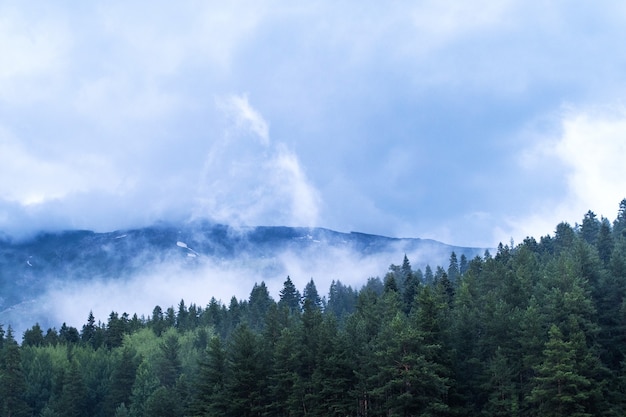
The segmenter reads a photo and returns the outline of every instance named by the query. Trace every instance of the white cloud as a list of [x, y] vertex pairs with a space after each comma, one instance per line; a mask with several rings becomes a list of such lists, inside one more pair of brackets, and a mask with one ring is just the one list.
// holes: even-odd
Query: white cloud
[[560, 130], [557, 137], [545, 137], [520, 157], [521, 169], [533, 170], [552, 165], [551, 175], [561, 175], [564, 189], [562, 195], [543, 196], [544, 200], [534, 201], [533, 212], [530, 216], [508, 219], [508, 228], [504, 227], [496, 230], [494, 234], [506, 239], [506, 235], [513, 236], [518, 241], [527, 236], [537, 237], [551, 233], [559, 222], [580, 223], [585, 213], [589, 210], [613, 220], [616, 215], [619, 203], [626, 195], [625, 179], [626, 175], [626, 110], [622, 105], [567, 110], [561, 115]]
[[71, 194], [94, 189], [105, 191], [114, 190], [121, 182], [107, 161], [94, 155], [86, 154], [79, 155], [70, 161], [64, 159], [58, 160], [43, 158], [22, 145], [19, 140], [6, 130], [0, 128], [0, 178], [11, 180], [0, 181], [0, 194], [4, 200], [15, 202], [25, 206], [38, 204], [55, 199], [59, 199]]
[[308, 179], [296, 154], [290, 150], [281, 142], [274, 143], [270, 140], [268, 125], [261, 114], [249, 102], [246, 95], [231, 95], [223, 99], [216, 100], [218, 107], [223, 111], [229, 122], [223, 138], [212, 142], [202, 172], [195, 215], [199, 217], [209, 217], [217, 221], [233, 225], [315, 225], [318, 218], [319, 193]]
[[66, 28], [62, 21], [43, 18], [35, 13], [27, 17], [17, 9], [6, 6], [0, 6], [0, 51], [2, 51], [2, 65], [0, 65], [0, 101], [10, 102], [14, 105], [28, 103], [49, 97], [67, 64], [67, 55], [70, 45]]
[[280, 190], [279, 193], [288, 197], [287, 205], [288, 209], [288, 224], [303, 226], [316, 226], [318, 221], [320, 198], [318, 191], [311, 185], [305, 174], [296, 154], [288, 150], [283, 146], [279, 146], [277, 152], [272, 160], [268, 162], [273, 172], [273, 176], [272, 180], [276, 189]]
[[231, 95], [223, 99], [217, 99], [217, 105], [231, 120], [232, 125], [236, 130], [235, 134], [243, 132], [251, 132], [259, 139], [262, 145], [269, 146], [269, 125], [264, 119], [261, 114], [252, 107], [249, 103], [248, 96], [244, 94], [242, 95]]

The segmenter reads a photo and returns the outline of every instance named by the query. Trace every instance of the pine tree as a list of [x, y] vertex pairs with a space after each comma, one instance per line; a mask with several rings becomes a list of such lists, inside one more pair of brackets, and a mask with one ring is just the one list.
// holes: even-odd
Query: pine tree
[[179, 357], [180, 345], [177, 336], [170, 333], [160, 345], [160, 357], [157, 363], [157, 375], [162, 386], [170, 388], [174, 387], [176, 381], [182, 370], [182, 365]]
[[269, 396], [271, 399], [268, 409], [269, 415], [283, 416], [298, 415], [302, 414], [302, 405], [301, 396], [298, 390], [302, 385], [297, 371], [301, 368], [301, 358], [298, 353], [302, 350], [300, 343], [301, 341], [298, 336], [299, 332], [296, 328], [296, 323], [291, 326], [283, 328], [274, 346], [273, 351], [272, 371], [270, 375], [269, 384]]
[[320, 328], [320, 335], [318, 339], [317, 356], [317, 364], [311, 378], [314, 389], [312, 414], [320, 416], [344, 416], [353, 414], [355, 398], [353, 390], [356, 383], [356, 377], [354, 371], [356, 365], [351, 356], [352, 341], [348, 339], [345, 333], [339, 333], [334, 315], [326, 315]]
[[466, 273], [469, 267], [469, 264], [467, 258], [465, 254], [462, 254], [460, 258], [459, 269], [460, 274], [463, 275]]
[[149, 325], [157, 336], [161, 336], [166, 327], [166, 325], [164, 321], [163, 312], [161, 307], [157, 305], [154, 307]]
[[178, 310], [176, 316], [176, 322], [175, 327], [180, 331], [184, 331], [190, 329], [190, 316], [189, 311], [185, 304], [183, 299], [181, 299], [178, 306]]
[[434, 279], [434, 275], [430, 265], [426, 265], [424, 272], [424, 283], [429, 284], [433, 283]]
[[459, 264], [457, 258], [456, 253], [453, 251], [450, 256], [449, 262], [449, 266], [447, 272], [449, 280], [453, 283], [455, 283], [458, 281], [460, 274]]
[[613, 224], [613, 233], [616, 239], [621, 238], [626, 238], [626, 198], [620, 202], [617, 217]]
[[111, 349], [113, 348], [120, 347], [122, 343], [125, 330], [125, 325], [123, 320], [119, 318], [118, 313], [114, 312], [110, 312], [109, 318], [106, 329], [105, 343], [107, 347]]
[[287, 308], [292, 313], [300, 312], [300, 303], [301, 297], [299, 292], [296, 288], [289, 276], [287, 278], [283, 285], [283, 289], [279, 292], [280, 298], [279, 303], [278, 301], [279, 306]]
[[86, 415], [85, 411], [87, 395], [87, 390], [77, 362], [72, 359], [69, 364], [69, 368], [65, 374], [63, 380], [61, 395], [57, 404], [54, 410], [62, 417], [80, 417]]
[[38, 322], [32, 328], [25, 331], [23, 337], [22, 342], [22, 346], [42, 346], [45, 342], [43, 332]]
[[249, 328], [246, 324], [240, 324], [232, 335], [228, 351], [228, 365], [229, 371], [226, 383], [226, 389], [228, 401], [228, 415], [245, 417], [259, 415], [268, 404], [267, 387], [268, 368], [265, 353], [260, 347], [259, 338]]
[[413, 305], [416, 296], [418, 291], [419, 282], [417, 278], [415, 273], [413, 272], [407, 256], [405, 255], [402, 267], [402, 272], [404, 277], [403, 288], [403, 296], [404, 310], [407, 315], [409, 313]]
[[258, 285], [255, 283], [250, 295], [248, 305], [248, 319], [247, 321], [250, 327], [255, 331], [260, 331], [264, 328], [265, 318], [270, 307], [274, 302], [270, 295], [265, 283], [262, 282]]
[[597, 217], [595, 213], [590, 210], [585, 214], [582, 222], [581, 229], [581, 234], [584, 241], [591, 245], [596, 245], [600, 230], [601, 224]]
[[549, 338], [543, 353], [544, 360], [536, 369], [535, 385], [531, 394], [531, 401], [537, 404], [540, 415], [547, 417], [591, 417], [592, 414], [588, 413], [584, 405], [588, 398], [589, 388], [592, 382], [580, 374], [576, 362], [576, 353], [571, 341], [564, 340], [563, 335], [556, 325], [552, 325], [549, 332]]
[[488, 379], [481, 387], [488, 395], [487, 402], [484, 408], [486, 415], [497, 417], [514, 417], [519, 415], [519, 407], [516, 387], [515, 386], [516, 371], [508, 359], [499, 347], [496, 352], [487, 365]]
[[136, 377], [131, 392], [130, 405], [130, 414], [134, 417], [143, 417], [146, 413], [146, 405], [148, 400], [160, 385], [159, 381], [147, 361], [143, 361], [139, 366], [136, 373]]
[[322, 300], [319, 295], [312, 277], [311, 279], [306, 285], [303, 292], [303, 302], [310, 301], [312, 305], [318, 308], [322, 308]]
[[126, 404], [130, 404], [130, 398], [133, 386], [135, 382], [137, 367], [134, 358], [134, 352], [127, 348], [123, 348], [121, 352], [121, 356], [113, 371], [109, 385], [108, 394], [105, 401], [105, 407], [109, 413], [116, 410], [121, 405]]
[[597, 246], [598, 254], [604, 265], [607, 266], [610, 262], [611, 255], [613, 250], [614, 244], [610, 223], [608, 219], [602, 217], [596, 245]]
[[183, 417], [183, 407], [175, 390], [171, 387], [167, 387], [161, 386], [155, 390], [145, 403], [145, 416], [156, 417]]
[[346, 286], [339, 281], [335, 281], [333, 280], [330, 286], [328, 303], [324, 311], [335, 315], [340, 323], [347, 315], [353, 313], [356, 306], [357, 296], [357, 292], [349, 286]]
[[95, 318], [92, 311], [90, 311], [87, 322], [82, 328], [81, 337], [82, 342], [90, 346], [95, 347], [96, 329], [95, 322]]
[[225, 387], [228, 371], [226, 361], [226, 353], [218, 336], [214, 336], [210, 339], [207, 351], [200, 363], [196, 385], [196, 395], [192, 404], [192, 409], [194, 415], [215, 416], [221, 416], [226, 415], [229, 401]]
[[3, 346], [0, 352], [0, 411], [3, 416], [19, 417], [31, 415], [31, 410], [24, 398], [24, 394], [26, 390], [26, 383], [22, 367], [20, 350], [18, 345], [13, 336], [12, 329], [9, 325], [7, 332], [6, 338], [3, 342]]

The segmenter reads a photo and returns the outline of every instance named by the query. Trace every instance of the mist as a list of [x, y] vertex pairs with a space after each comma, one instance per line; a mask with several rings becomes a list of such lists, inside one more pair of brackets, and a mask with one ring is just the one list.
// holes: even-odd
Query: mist
[[0, 321], [6, 326], [11, 325], [17, 335], [22, 335], [24, 331], [37, 323], [45, 330], [49, 328], [59, 329], [63, 323], [75, 327], [80, 331], [91, 311], [99, 322], [106, 323], [111, 312], [134, 314], [147, 319], [157, 305], [164, 309], [177, 306], [181, 299], [187, 305], [194, 304], [203, 309], [213, 297], [227, 306], [233, 296], [240, 300], [247, 300], [255, 283], [265, 282], [272, 297], [276, 300], [288, 275], [301, 293], [312, 278], [321, 297], [327, 296], [332, 281], [339, 281], [358, 290], [372, 277], [383, 278], [391, 264], [401, 265], [405, 252], [415, 270], [429, 264], [434, 269], [438, 264], [446, 268], [452, 247], [410, 249], [403, 240], [393, 244], [383, 252], [366, 254], [349, 247], [336, 247], [317, 241], [310, 247], [303, 250], [286, 249], [269, 256], [262, 254], [243, 254], [230, 259], [204, 255], [195, 251], [193, 247], [179, 241], [176, 248], [184, 253], [182, 258], [179, 253], [175, 256], [170, 252], [156, 253], [148, 251], [133, 255], [133, 273], [107, 273], [103, 271], [83, 270], [77, 265], [67, 265], [66, 269], [76, 269], [81, 277], [69, 280], [67, 276], [47, 275], [38, 296], [23, 302], [0, 313]]

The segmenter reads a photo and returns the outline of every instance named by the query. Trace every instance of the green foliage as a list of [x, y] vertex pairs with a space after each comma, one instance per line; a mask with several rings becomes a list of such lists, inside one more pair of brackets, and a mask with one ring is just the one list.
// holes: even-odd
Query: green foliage
[[264, 283], [255, 285], [247, 302], [232, 298], [227, 306], [212, 298], [204, 310], [181, 300], [176, 307], [155, 307], [148, 320], [112, 312], [103, 325], [90, 313], [81, 331], [67, 325], [44, 332], [37, 323], [24, 333], [21, 347], [16, 342], [10, 328], [5, 333], [0, 325], [0, 416], [265, 416], [375, 416], [379, 415], [428, 416], [620, 416], [626, 414], [626, 199], [613, 223], [588, 211], [579, 228], [560, 223], [553, 237], [529, 238], [516, 247], [500, 244], [495, 255], [458, 260], [453, 252], [447, 267], [413, 271], [406, 255], [401, 266], [391, 265], [383, 280], [374, 276], [358, 291], [335, 280], [324, 303], [311, 279], [301, 295], [288, 276], [275, 303]]

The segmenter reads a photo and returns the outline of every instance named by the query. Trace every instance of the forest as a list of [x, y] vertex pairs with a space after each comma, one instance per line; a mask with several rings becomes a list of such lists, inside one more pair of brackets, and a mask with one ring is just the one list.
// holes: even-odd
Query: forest
[[9, 327], [0, 327], [0, 416], [137, 416], [524, 416], [623, 416], [626, 412], [626, 201], [622, 200], [614, 222], [588, 211], [580, 224], [559, 223], [552, 235], [507, 244], [470, 260], [451, 252], [448, 265], [413, 269], [406, 255], [399, 265], [391, 265], [385, 277], [364, 277], [365, 286], [356, 289], [334, 280], [326, 296], [320, 295], [312, 278], [301, 292], [287, 276], [277, 301], [272, 298], [263, 282], [254, 285], [247, 300], [231, 299], [228, 305], [212, 298], [204, 307], [182, 301], [166, 309], [156, 306], [149, 317], [112, 312], [104, 323], [86, 311], [86, 322], [80, 329], [65, 325], [45, 330], [36, 324], [19, 336]]

